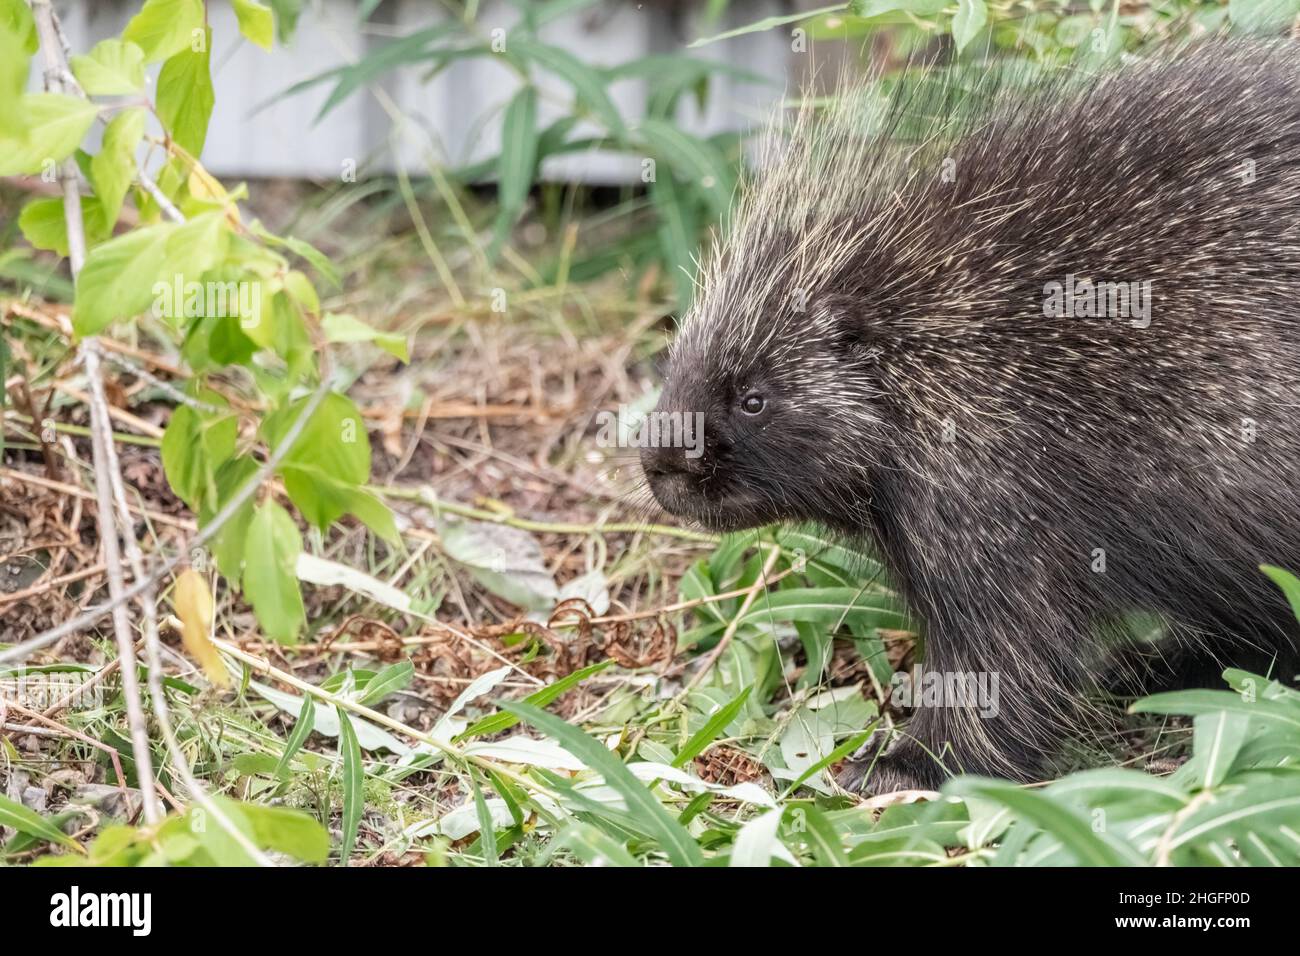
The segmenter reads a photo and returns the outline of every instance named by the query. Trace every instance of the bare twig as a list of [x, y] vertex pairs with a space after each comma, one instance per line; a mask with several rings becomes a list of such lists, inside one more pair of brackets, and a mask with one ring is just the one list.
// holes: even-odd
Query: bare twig
[[328, 378], [323, 380], [306, 402], [281, 442], [258, 471], [197, 534], [186, 551], [162, 562], [142, 580], [127, 589], [124, 593], [90, 609], [75, 618], [0, 653], [0, 663], [22, 660], [35, 651], [71, 634], [76, 633], [95, 623], [118, 607], [142, 594], [188, 559], [189, 551], [205, 545], [237, 514], [275, 470], [301, 435], [308, 421], [330, 390]]
[[[163, 815], [155, 789], [147, 722], [140, 694], [131, 627], [126, 611], [118, 529], [111, 495], [112, 425], [104, 393], [98, 352], [93, 336], [82, 343], [81, 356], [89, 383], [94, 468], [96, 477], [97, 519], [111, 595], [117, 602], [112, 610], [114, 629], [120, 659], [122, 688], [145, 819], [151, 825], [161, 820]], [[45, 62], [45, 88], [50, 92], [82, 93], [71, 76], [66, 47], [50, 0], [33, 0], [32, 9]], [[58, 174], [62, 191], [71, 272], [75, 283], [85, 261], [86, 246], [77, 167], [73, 158], [65, 159]]]
[[[211, 798], [193, 773], [173, 729], [164, 690], [155, 584], [151, 582], [141, 596], [145, 650], [147, 662], [147, 682], [156, 722], [163, 737], [174, 768], [184, 782], [191, 798], [202, 806], [245, 852], [261, 866], [274, 865], [247, 836], [229, 818]], [[119, 519], [125, 528], [131, 528], [132, 521], [115, 447], [108, 441], [107, 456], [113, 496]], [[124, 539], [128, 561], [137, 580], [146, 580], [144, 559], [134, 535], [128, 532]]]

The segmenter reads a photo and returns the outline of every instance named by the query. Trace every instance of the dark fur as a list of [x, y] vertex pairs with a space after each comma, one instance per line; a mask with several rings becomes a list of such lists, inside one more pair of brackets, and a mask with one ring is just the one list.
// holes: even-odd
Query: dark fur
[[[1257, 569], [1262, 562], [1300, 569], [1300, 59], [1292, 43], [1211, 46], [1164, 62], [1130, 66], [1102, 79], [1021, 97], [1005, 94], [955, 143], [900, 152], [880, 142], [827, 137], [832, 147], [873, 151], [868, 183], [848, 208], [776, 216], [776, 220], [832, 219], [852, 253], [829, 269], [816, 251], [792, 254], [802, 230], [744, 221], [779, 211], [779, 188], [741, 213], [676, 344], [660, 410], [705, 412], [706, 454], [693, 462], [670, 448], [642, 453], [651, 488], [664, 508], [718, 530], [805, 519], [874, 542], [923, 625], [927, 669], [999, 673], [1001, 714], [985, 721], [960, 708], [919, 708], [867, 785], [876, 790], [936, 785], [948, 770], [1030, 778], [1079, 721], [1079, 696], [1105, 665], [1099, 636], [1133, 610], [1164, 614], [1175, 636], [1165, 662], [1188, 673], [1211, 654], [1217, 662], [1275, 663], [1295, 675], [1296, 623], [1280, 593]], [[1044, 285], [1069, 274], [1109, 281], [1152, 281], [1151, 324], [1140, 330], [1121, 318], [1044, 317]], [[736, 405], [749, 390], [766, 397], [764, 412], [748, 417]], [[790, 197], [806, 201], [813, 182], [784, 183]], [[955, 159], [956, 182], [940, 181], [939, 158]], [[789, 290], [808, 290], [806, 311], [791, 309]], [[1257, 423], [1254, 443], [1243, 440], [1243, 418]], [[1092, 569], [1097, 548], [1105, 549], [1106, 571]], [[1256, 164], [1253, 184], [1241, 176], [1246, 159]]]

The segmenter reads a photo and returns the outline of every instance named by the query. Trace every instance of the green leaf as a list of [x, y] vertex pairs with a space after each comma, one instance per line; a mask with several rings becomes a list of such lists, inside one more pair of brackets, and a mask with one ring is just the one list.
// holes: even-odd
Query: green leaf
[[624, 845], [591, 824], [579, 821], [571, 824], [555, 837], [555, 847], [568, 849], [590, 866], [640, 867], [638, 861], [628, 853]]
[[143, 136], [145, 125], [144, 109], [130, 109], [118, 113], [106, 127], [100, 151], [91, 159], [91, 169], [96, 192], [102, 202], [106, 220], [111, 224], [116, 224], [125, 195], [136, 175], [136, 150]]
[[526, 531], [491, 522], [470, 521], [448, 516], [438, 521], [438, 533], [444, 553], [461, 565], [485, 588], [519, 606], [538, 611], [547, 611], [554, 607], [559, 597], [559, 590], [538, 541]]
[[746, 687], [737, 696], [710, 716], [704, 725], [685, 744], [672, 760], [671, 765], [678, 768], [683, 767], [704, 750], [737, 716], [751, 693], [753, 687]]
[[133, 42], [114, 39], [105, 39], [97, 44], [88, 55], [79, 55], [71, 57], [70, 66], [78, 81], [87, 94], [111, 96], [132, 94], [142, 92], [144, 85], [144, 51]]
[[1287, 778], [1267, 783], [1254, 783], [1233, 793], [1221, 796], [1179, 823], [1168, 842], [1168, 849], [1171, 853], [1209, 845], [1213, 840], [1233, 839], [1239, 842], [1249, 839], [1250, 835], [1274, 832], [1284, 826], [1294, 827], [1300, 816], [1300, 787], [1292, 770]]
[[206, 32], [203, 0], [145, 0], [143, 8], [128, 24], [122, 35], [122, 39], [136, 43], [143, 51], [146, 62], [152, 63], [168, 59], [182, 50], [192, 48], [198, 31]]
[[1296, 0], [1229, 0], [1228, 5], [1229, 16], [1233, 24], [1245, 32], [1254, 33], [1273, 33], [1292, 24], [1300, 12], [1300, 2]]
[[342, 763], [343, 817], [342, 821], [343, 841], [340, 856], [341, 865], [347, 866], [355, 843], [364, 809], [364, 769], [360, 747], [348, 714], [341, 708], [336, 708], [340, 730], [339, 747]]
[[174, 411], [162, 438], [160, 450], [165, 474], [173, 490], [193, 510], [198, 511], [203, 504], [214, 510], [219, 507], [215, 471], [234, 455], [239, 423], [234, 415], [205, 415], [183, 404]]
[[309, 736], [314, 726], [315, 720], [315, 705], [311, 697], [305, 697], [302, 708], [292, 730], [280, 759], [275, 768], [274, 775], [278, 777], [286, 774], [293, 758], [301, 748]]
[[250, 825], [252, 839], [259, 847], [286, 854], [307, 863], [325, 863], [329, 853], [329, 833], [320, 823], [303, 812], [287, 808], [250, 803], [239, 803], [216, 797], [227, 810], [234, 808]]
[[[363, 417], [351, 399], [339, 393], [330, 393], [322, 401], [283, 460], [286, 465], [315, 468], [339, 482], [359, 486], [370, 477], [371, 451]], [[303, 398], [289, 403], [266, 421], [263, 431], [269, 445], [277, 448], [309, 399]]]
[[307, 241], [290, 236], [281, 238], [276, 236], [271, 241], [283, 245], [311, 264], [311, 266], [336, 288], [342, 289], [342, 279], [336, 266], [322, 253]]
[[600, 71], [586, 64], [564, 49], [542, 43], [525, 35], [515, 33], [509, 37], [508, 46], [511, 51], [559, 76], [572, 86], [579, 102], [592, 112], [614, 136], [620, 138], [625, 135], [626, 127], [618, 110], [606, 91], [606, 82]]
[[48, 164], [61, 162], [77, 149], [99, 110], [94, 104], [82, 98], [53, 93], [23, 94], [19, 102], [26, 127], [26, 137], [16, 139], [0, 138], [0, 176], [28, 175], [42, 172]]
[[268, 0], [275, 15], [277, 36], [282, 44], [289, 44], [293, 37], [301, 11], [303, 0]]
[[[580, 669], [529, 695], [522, 700], [526, 703], [539, 708], [543, 708], [588, 677], [613, 665], [613, 660], [608, 659]], [[518, 724], [518, 718], [508, 713], [499, 713], [485, 717], [471, 725], [455, 739], [463, 742], [471, 737], [497, 733]]]
[[534, 177], [537, 151], [537, 96], [534, 87], [525, 86], [516, 93], [505, 110], [502, 129], [502, 145], [498, 168], [498, 213], [492, 246], [493, 253], [503, 244], [522, 211]]
[[485, 863], [489, 866], [499, 866], [499, 858], [497, 845], [495, 824], [492, 815], [484, 798], [476, 774], [470, 772], [469, 777], [473, 793], [480, 834], [478, 843], [482, 850]]
[[174, 140], [194, 157], [199, 157], [205, 143], [209, 122], [215, 101], [210, 70], [210, 46], [206, 41], [199, 52], [186, 48], [167, 59], [159, 73], [156, 106], [159, 118]]
[[414, 676], [414, 665], [409, 659], [386, 667], [367, 682], [362, 689], [358, 703], [364, 706], [371, 706], [390, 694], [399, 691], [410, 684]]
[[973, 777], [957, 778], [944, 788], [945, 792], [960, 795], [975, 795], [1006, 806], [1021, 819], [1040, 827], [1060, 841], [1082, 866], [1140, 866], [1144, 861], [1131, 847], [1109, 834], [1096, 832], [1079, 813], [1043, 794], [1023, 789], [1012, 784]]
[[813, 18], [827, 13], [844, 12], [850, 4], [842, 2], [828, 6], [788, 15], [770, 16], [726, 32], [705, 38], [700, 38], [689, 44], [689, 48], [695, 48], [739, 36], [768, 31], [777, 27]]
[[0, 826], [10, 827], [18, 831], [51, 843], [77, 849], [82, 849], [79, 844], [29, 808], [0, 795]]
[[858, 588], [833, 588], [793, 588], [768, 592], [757, 599], [743, 618], [742, 623], [765, 623], [769, 621], [810, 621], [833, 627], [839, 624], [901, 629], [906, 626], [906, 617], [898, 607], [896, 600], [887, 595]]
[[321, 326], [325, 333], [327, 341], [334, 343], [359, 342], [372, 342], [385, 351], [404, 362], [409, 362], [409, 353], [406, 337], [399, 334], [382, 332], [349, 314], [327, 313], [322, 317]]
[[256, 510], [247, 528], [244, 555], [243, 588], [266, 635], [279, 642], [293, 642], [305, 620], [305, 612], [295, 570], [296, 559], [301, 548], [299, 531], [288, 512], [274, 501], [267, 501]]
[[[195, 217], [183, 224], [165, 223], [134, 230], [102, 244], [91, 251], [77, 279], [73, 323], [78, 335], [95, 335], [116, 320], [130, 318], [159, 303], [159, 295], [172, 287], [176, 278], [195, 280], [224, 256], [229, 229], [224, 216], [218, 211]], [[179, 304], [173, 303], [170, 317], [175, 319]]]
[[685, 310], [693, 300], [695, 292], [695, 275], [696, 271], [694, 253], [698, 245], [699, 225], [695, 211], [688, 202], [685, 192], [676, 182], [671, 168], [656, 172], [656, 177], [650, 188], [650, 196], [659, 219], [658, 238], [662, 257], [669, 268], [676, 291], [678, 309]]
[[952, 34], [959, 53], [981, 32], [987, 22], [988, 16], [985, 0], [958, 0], [958, 9], [953, 19]]
[[[641, 120], [635, 132], [648, 150], [657, 157], [658, 164], [666, 164], [680, 177], [681, 183], [706, 200], [711, 208], [718, 212], [724, 211], [732, 198], [736, 177], [734, 168], [715, 145], [682, 131], [676, 123], [652, 117]], [[661, 180], [665, 177], [662, 172], [656, 177]]]
[[806, 803], [787, 809], [787, 815], [798, 813], [803, 815], [804, 830], [802, 834], [815, 859], [823, 866], [838, 867], [846, 867], [850, 864], [841, 839], [828, 817], [812, 803]]
[[1226, 777], [1247, 738], [1249, 727], [1249, 718], [1243, 715], [1220, 711], [1198, 715], [1194, 720], [1194, 751], [1200, 786], [1204, 789], [1210, 789], [1221, 783]]
[[1290, 733], [1300, 732], [1300, 710], [1275, 700], [1266, 699], [1246, 700], [1232, 692], [1197, 689], [1157, 694], [1135, 702], [1129, 710], [1134, 713], [1151, 713], [1195, 715], [1214, 713], [1220, 711], [1237, 714], [1275, 725]]
[[[23, 209], [19, 217], [18, 223], [25, 239], [35, 248], [54, 252], [62, 257], [69, 254], [64, 206], [62, 198], [42, 198], [30, 201]], [[88, 247], [92, 247], [104, 241], [110, 233], [110, 228], [106, 221], [103, 206], [97, 196], [82, 197], [83, 229]]]
[[601, 774], [607, 784], [621, 795], [638, 824], [658, 840], [660, 846], [674, 865], [687, 866], [702, 865], [703, 855], [699, 846], [689, 833], [624, 764], [601, 743], [560, 718], [523, 702], [501, 702], [499, 707], [553, 738], [588, 767]]
[[283, 466], [281, 472], [288, 494], [307, 520], [323, 530], [345, 513], [353, 515], [380, 537], [392, 543], [401, 541], [391, 510], [373, 494], [335, 480], [320, 469], [315, 467]]
[[1300, 620], [1300, 580], [1284, 569], [1269, 565], [1261, 565], [1260, 569], [1282, 590], [1288, 601], [1295, 616]]
[[22, 99], [29, 73], [30, 55], [24, 51], [22, 38], [11, 28], [5, 26], [5, 10], [3, 4], [16, 2], [23, 10], [27, 10], [24, 0], [0, 0], [0, 138], [9, 137], [19, 141], [25, 140], [27, 133], [27, 118]]
[[29, 6], [26, 0], [0, 0], [0, 32], [6, 33], [17, 39], [20, 50], [28, 57], [39, 51], [39, 39], [35, 23]]
[[274, 18], [271, 9], [253, 0], [232, 0], [241, 33], [252, 42], [268, 51], [272, 49], [274, 38]]

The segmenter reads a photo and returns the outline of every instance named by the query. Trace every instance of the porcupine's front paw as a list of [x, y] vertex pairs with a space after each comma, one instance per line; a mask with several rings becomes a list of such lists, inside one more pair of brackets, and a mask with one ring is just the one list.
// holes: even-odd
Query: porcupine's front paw
[[942, 768], [930, 757], [922, 752], [918, 756], [901, 749], [879, 757], [873, 753], [844, 763], [836, 776], [836, 783], [846, 790], [875, 796], [902, 791], [920, 790], [937, 791], [947, 777]]

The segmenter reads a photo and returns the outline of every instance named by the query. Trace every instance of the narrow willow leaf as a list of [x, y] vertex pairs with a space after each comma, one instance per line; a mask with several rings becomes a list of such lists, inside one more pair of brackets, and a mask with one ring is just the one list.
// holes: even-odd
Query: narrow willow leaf
[[6, 797], [0, 795], [0, 826], [10, 827], [18, 831], [43, 840], [79, 850], [83, 849], [81, 845], [29, 808]]
[[343, 808], [342, 828], [343, 839], [340, 857], [341, 865], [347, 866], [355, 844], [364, 808], [364, 769], [360, 747], [348, 715], [341, 707], [336, 709], [340, 729], [339, 746], [342, 762]]
[[[538, 708], [543, 708], [587, 678], [613, 665], [613, 660], [606, 660], [577, 670], [524, 698], [524, 702]], [[499, 713], [484, 718], [476, 722], [457, 737], [457, 741], [464, 741], [472, 737], [496, 733], [508, 729], [518, 723], [519, 718], [509, 713]]]
[[502, 145], [498, 166], [498, 201], [499, 209], [492, 246], [494, 252], [503, 244], [522, 211], [533, 180], [537, 153], [537, 94], [533, 87], [525, 86], [516, 93], [506, 108], [502, 128]]
[[497, 847], [495, 822], [484, 798], [476, 775], [471, 772], [470, 779], [479, 826], [479, 844], [486, 864], [490, 866], [499, 866], [499, 859]]
[[1194, 720], [1194, 751], [1200, 785], [1204, 789], [1210, 789], [1221, 783], [1232, 769], [1235, 760], [1246, 740], [1250, 724], [1249, 718], [1243, 715], [1220, 711], [1216, 713], [1200, 714]]
[[575, 822], [562, 831], [555, 839], [555, 847], [568, 849], [589, 865], [598, 866], [639, 867], [637, 860], [629, 854], [624, 846], [607, 834], [590, 824], [583, 822]]
[[675, 286], [678, 308], [684, 310], [694, 299], [696, 269], [693, 254], [698, 245], [699, 228], [697, 216], [689, 201], [689, 193], [675, 181], [671, 168], [656, 170], [650, 193], [659, 221], [658, 236], [661, 255], [671, 271], [671, 278]]
[[626, 131], [621, 115], [606, 91], [606, 81], [597, 69], [584, 63], [566, 50], [545, 44], [524, 35], [510, 35], [508, 45], [513, 53], [539, 65], [562, 78], [572, 86], [579, 102], [588, 108], [615, 137], [622, 137]]
[[414, 677], [414, 664], [409, 660], [405, 660], [386, 667], [372, 678], [362, 689], [358, 703], [364, 706], [370, 706], [387, 696], [408, 686]]
[[1135, 702], [1130, 709], [1132, 713], [1150, 713], [1196, 715], [1223, 711], [1249, 717], [1285, 728], [1293, 733], [1300, 730], [1300, 713], [1294, 707], [1279, 701], [1262, 698], [1249, 701], [1232, 692], [1197, 689], [1157, 694]]
[[1288, 601], [1295, 616], [1300, 620], [1300, 579], [1284, 569], [1269, 565], [1261, 565], [1260, 569], [1282, 590]]
[[280, 777], [286, 774], [293, 758], [305, 743], [313, 728], [315, 719], [315, 705], [312, 699], [309, 697], [304, 699], [302, 708], [292, 730], [280, 759], [275, 768], [274, 775]]
[[787, 814], [800, 817], [803, 829], [802, 834], [817, 861], [823, 866], [842, 867], [850, 865], [848, 857], [844, 849], [841, 838], [827, 816], [813, 804], [809, 803], [787, 809]]
[[960, 795], [973, 794], [1006, 806], [1020, 818], [1045, 830], [1062, 843], [1082, 866], [1126, 866], [1141, 865], [1144, 861], [1132, 848], [1109, 834], [1095, 832], [1087, 820], [1077, 812], [1043, 794], [1023, 789], [1012, 784], [971, 777], [957, 779], [944, 790]]
[[778, 27], [823, 15], [829, 13], [844, 12], [850, 4], [842, 2], [836, 4], [788, 15], [771, 16], [713, 36], [698, 39], [688, 45], [691, 49], [739, 36], [771, 30]]
[[752, 687], [746, 687], [733, 699], [710, 716], [704, 725], [690, 738], [673, 759], [671, 765], [678, 768], [683, 767], [704, 750], [732, 721], [741, 710], [752, 691]]
[[552, 737], [588, 767], [602, 775], [608, 785], [620, 793], [638, 824], [657, 839], [671, 862], [676, 865], [699, 865], [703, 863], [703, 855], [697, 843], [646, 787], [642, 785], [623, 763], [601, 743], [562, 719], [525, 703], [501, 702], [500, 707]]
[[778, 836], [783, 813], [782, 809], [772, 809], [746, 822], [737, 833], [733, 845], [729, 862], [730, 867], [770, 867], [773, 857], [794, 864], [795, 860]]

